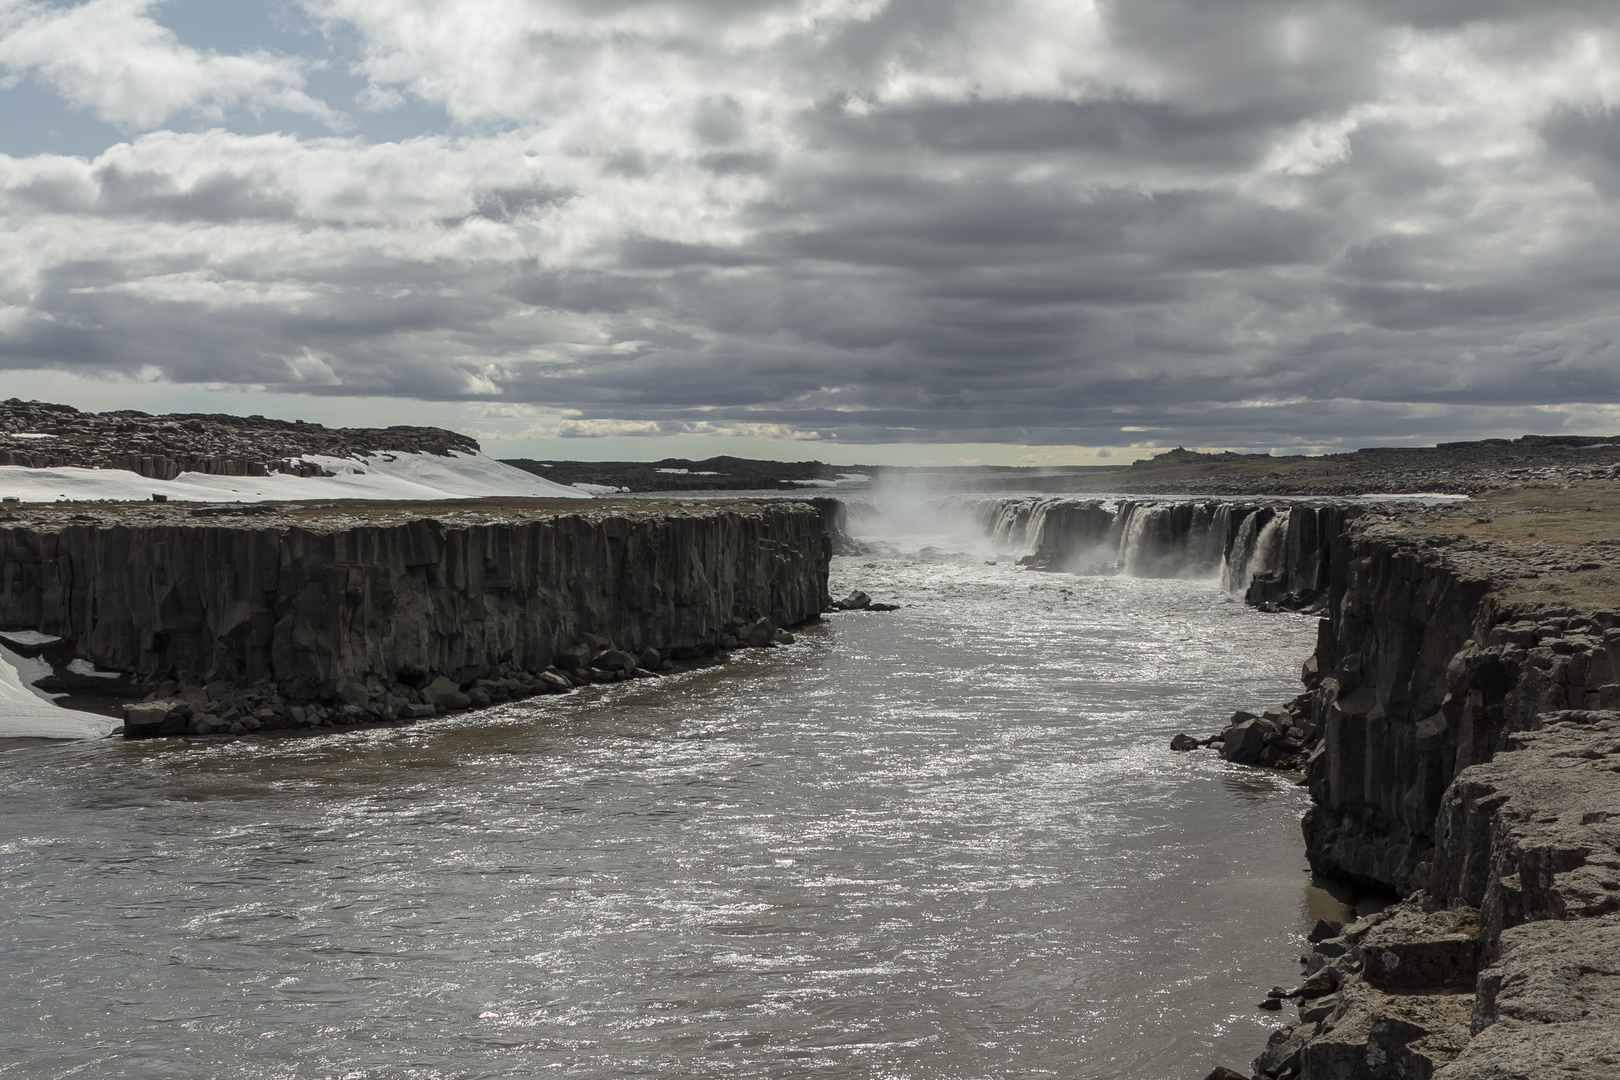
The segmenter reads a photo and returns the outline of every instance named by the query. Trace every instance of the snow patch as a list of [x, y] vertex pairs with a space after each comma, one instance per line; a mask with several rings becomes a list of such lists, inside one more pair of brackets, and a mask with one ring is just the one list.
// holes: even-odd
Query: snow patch
[[16, 644], [27, 646], [38, 646], [55, 643], [63, 640], [58, 636], [46, 635], [35, 629], [16, 631], [6, 631], [0, 632], [0, 637]]
[[25, 502], [82, 501], [148, 501], [155, 493], [175, 502], [245, 502], [341, 499], [412, 501], [491, 497], [583, 498], [589, 493], [540, 478], [481, 454], [452, 451], [448, 457], [422, 452], [387, 452], [343, 458], [312, 454], [301, 458], [336, 475], [305, 478], [280, 473], [265, 477], [225, 476], [188, 472], [171, 481], [148, 479], [128, 470], [69, 467], [37, 469], [20, 466], [0, 466], [0, 496]]
[[[80, 739], [105, 737], [120, 725], [108, 717], [66, 709], [52, 703], [44, 693], [32, 687], [31, 682], [49, 673], [49, 666], [38, 660], [27, 660], [0, 646], [0, 738]], [[40, 666], [45, 669], [43, 674], [35, 674]]]
[[609, 495], [629, 492], [630, 488], [624, 487], [578, 482], [570, 486], [579, 492], [591, 496]]
[[121, 673], [97, 670], [94, 665], [84, 659], [73, 659], [67, 666], [67, 670], [78, 675], [101, 678], [119, 678]]

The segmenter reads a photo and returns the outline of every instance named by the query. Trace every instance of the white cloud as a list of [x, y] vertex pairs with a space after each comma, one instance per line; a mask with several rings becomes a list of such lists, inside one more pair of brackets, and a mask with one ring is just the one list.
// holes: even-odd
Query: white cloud
[[[1540, 416], [1529, 405], [1620, 399], [1614, 352], [1613, 196], [1620, 191], [1620, 49], [1607, 19], [1503, 3], [1501, 19], [1409, 25], [1386, 4], [1301, 0], [1280, 18], [1272, 5], [935, 0], [615, 0], [305, 0], [341, 42], [357, 38], [362, 109], [436, 104], [465, 126], [395, 142], [154, 131], [88, 159], [0, 157], [0, 364], [94, 370], [161, 369], [167, 378], [337, 393], [496, 401], [518, 412], [480, 414], [534, 438], [701, 435], [1112, 447], [1122, 429], [1200, 445], [1317, 446], [1358, 425], [1384, 439]], [[0, 60], [125, 123], [258, 106], [303, 89], [304, 60], [259, 54], [225, 58], [180, 46], [147, 2], [94, 0], [74, 9], [0, 0]]]
[[341, 117], [305, 92], [304, 61], [263, 51], [230, 56], [190, 48], [150, 16], [159, 0], [91, 0], [64, 8], [33, 0], [0, 0], [0, 64], [14, 76], [29, 74], [50, 86], [69, 102], [113, 124], [152, 129], [179, 114], [191, 112], [216, 121], [237, 106], [256, 111], [279, 109], [310, 115], [337, 127]]

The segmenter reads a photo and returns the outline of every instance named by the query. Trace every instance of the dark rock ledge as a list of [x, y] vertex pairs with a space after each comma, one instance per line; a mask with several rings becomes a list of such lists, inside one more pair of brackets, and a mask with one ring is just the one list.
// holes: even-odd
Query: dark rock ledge
[[0, 520], [0, 626], [61, 637], [56, 659], [74, 658], [122, 675], [115, 688], [132, 705], [125, 730], [132, 735], [257, 730], [399, 720], [650, 674], [737, 648], [788, 643], [787, 629], [816, 619], [831, 606], [826, 587], [831, 542], [817, 506], [783, 501], [566, 506], [531, 500], [491, 500], [487, 504], [401, 507], [333, 504], [281, 504], [272, 515], [229, 523], [151, 504], [33, 507]]
[[[1285, 708], [1229, 726], [1223, 744], [1273, 748], [1286, 738], [1301, 743], [1313, 805], [1304, 822], [1308, 856], [1316, 873], [1399, 894], [1399, 904], [1344, 927], [1319, 926], [1298, 987], [1274, 989], [1265, 1008], [1297, 1007], [1246, 1074], [1219, 1068], [1209, 1076], [1317, 1080], [1523, 1080], [1620, 1078], [1620, 712], [1620, 611], [1522, 603], [1522, 581], [1559, 570], [1513, 545], [1423, 536], [1390, 521], [1359, 524], [1334, 543], [1327, 607], [1315, 653], [1304, 671], [1308, 692]], [[1612, 572], [1614, 555], [1589, 545], [1568, 555], [1580, 572]]]

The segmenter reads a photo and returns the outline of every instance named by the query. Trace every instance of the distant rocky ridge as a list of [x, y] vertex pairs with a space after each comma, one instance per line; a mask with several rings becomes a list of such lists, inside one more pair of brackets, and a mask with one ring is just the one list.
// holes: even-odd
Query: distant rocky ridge
[[0, 464], [41, 468], [70, 466], [128, 470], [152, 479], [171, 480], [183, 472], [238, 476], [264, 476], [278, 472], [304, 476], [321, 475], [320, 466], [297, 459], [308, 454], [339, 457], [380, 452], [429, 453], [446, 457], [453, 451], [477, 453], [480, 445], [469, 437], [443, 429], [419, 427], [359, 428], [327, 428], [319, 424], [220, 414], [174, 414], [155, 416], [132, 410], [91, 413], [63, 405], [13, 399], [0, 403]]
[[780, 462], [720, 456], [698, 461], [671, 458], [650, 462], [593, 462], [508, 459], [502, 462], [556, 483], [568, 485], [587, 484], [638, 492], [776, 490], [820, 486], [850, 474], [874, 475], [873, 468], [833, 466], [817, 462]]
[[1473, 495], [1487, 490], [1586, 480], [1611, 480], [1620, 477], [1620, 436], [1608, 437], [1527, 435], [1514, 440], [1498, 439], [1440, 444], [1434, 447], [1373, 448], [1316, 457], [1226, 453], [1208, 454], [1178, 448], [1138, 462], [1114, 474], [1107, 484], [1112, 490], [1145, 494], [1266, 495], [1352, 496], [1370, 494], [1448, 493]]

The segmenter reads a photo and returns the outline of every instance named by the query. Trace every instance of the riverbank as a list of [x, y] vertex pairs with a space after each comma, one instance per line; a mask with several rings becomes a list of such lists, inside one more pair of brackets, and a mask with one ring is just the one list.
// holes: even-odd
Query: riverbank
[[1312, 805], [1303, 822], [1310, 862], [1317, 873], [1402, 896], [1397, 906], [1343, 928], [1323, 927], [1298, 985], [1275, 990], [1268, 1001], [1298, 1009], [1252, 1066], [1254, 1076], [1302, 1080], [1467, 1079], [1546, 1076], [1608, 1078], [1620, 1071], [1613, 1047], [1620, 1044], [1620, 969], [1613, 960], [1620, 910], [1620, 713], [1620, 546], [1614, 539], [1620, 501], [1606, 482], [1577, 482], [1554, 489], [1493, 492], [1466, 505], [1360, 517], [1333, 545], [1319, 644], [1305, 668], [1306, 695], [1294, 704], [1311, 718], [1307, 773]]

